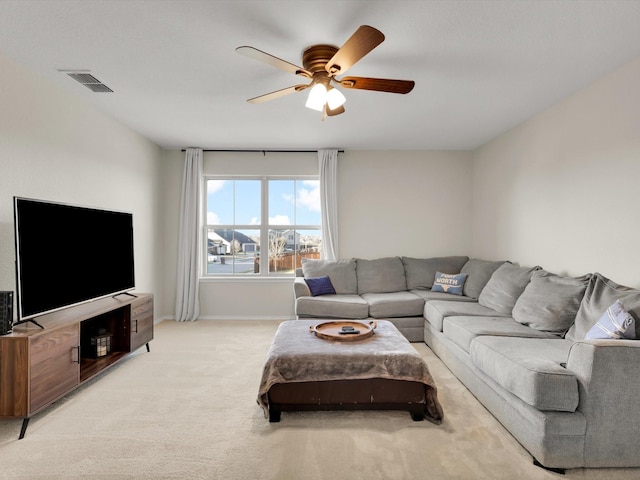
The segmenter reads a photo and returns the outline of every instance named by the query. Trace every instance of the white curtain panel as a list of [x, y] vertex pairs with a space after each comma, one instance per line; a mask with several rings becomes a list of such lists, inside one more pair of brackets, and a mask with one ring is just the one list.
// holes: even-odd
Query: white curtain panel
[[337, 194], [337, 163], [338, 149], [323, 149], [318, 151], [320, 184], [321, 207], [322, 223], [322, 236], [323, 242], [321, 257], [326, 260], [339, 260], [338, 243], [338, 217]]
[[202, 182], [203, 160], [203, 150], [198, 148], [187, 148], [185, 156], [185, 160], [180, 208], [177, 272], [176, 309], [175, 320], [180, 322], [197, 320], [200, 312], [199, 301], [199, 279], [198, 263], [200, 244], [200, 236], [198, 232], [198, 225], [200, 190]]

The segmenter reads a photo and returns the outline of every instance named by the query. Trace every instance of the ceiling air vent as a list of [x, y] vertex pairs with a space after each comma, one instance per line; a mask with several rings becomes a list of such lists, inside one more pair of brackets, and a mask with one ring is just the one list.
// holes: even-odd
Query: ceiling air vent
[[113, 90], [108, 87], [95, 77], [89, 73], [85, 71], [80, 72], [76, 71], [71, 72], [69, 71], [62, 71], [70, 77], [88, 88], [94, 92], [113, 92]]

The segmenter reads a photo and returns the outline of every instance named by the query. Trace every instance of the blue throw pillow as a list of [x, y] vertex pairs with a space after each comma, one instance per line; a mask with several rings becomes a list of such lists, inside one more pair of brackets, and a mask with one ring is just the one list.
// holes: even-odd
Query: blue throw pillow
[[316, 296], [330, 294], [336, 294], [335, 289], [330, 280], [329, 276], [321, 276], [323, 277], [311, 278], [305, 278], [305, 281], [309, 289], [312, 296]]
[[620, 300], [616, 300], [616, 302], [607, 309], [602, 315], [598, 321], [586, 334], [586, 339], [636, 339], [635, 332], [635, 320], [625, 309]]
[[463, 295], [463, 287], [468, 275], [467, 273], [453, 274], [447, 274], [437, 271], [431, 291], [436, 292], [442, 292], [457, 295]]

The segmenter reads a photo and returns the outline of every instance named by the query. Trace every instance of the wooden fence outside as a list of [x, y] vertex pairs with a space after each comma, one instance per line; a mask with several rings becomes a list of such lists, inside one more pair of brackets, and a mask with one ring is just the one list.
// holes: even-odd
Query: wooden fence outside
[[[302, 258], [320, 259], [320, 252], [287, 252], [278, 257], [269, 257], [269, 272], [290, 272], [297, 268], [302, 268]], [[254, 264], [254, 272], [259, 274], [259, 257], [256, 257]]]

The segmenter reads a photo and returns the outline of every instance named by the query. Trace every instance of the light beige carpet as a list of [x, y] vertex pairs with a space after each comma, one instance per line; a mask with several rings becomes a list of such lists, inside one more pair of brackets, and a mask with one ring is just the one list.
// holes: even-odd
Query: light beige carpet
[[530, 456], [452, 375], [424, 344], [413, 344], [430, 366], [446, 416], [442, 425], [412, 421], [407, 412], [323, 412], [283, 413], [281, 423], [269, 424], [256, 402], [262, 364], [278, 322], [234, 321], [204, 321], [182, 324], [169, 321], [158, 324], [149, 354], [143, 348], [125, 362], [60, 401], [32, 419], [25, 438], [17, 441], [21, 420], [0, 420], [0, 478], [21, 479], [254, 479], [294, 480], [423, 479], [625, 479], [640, 478], [640, 469], [592, 470], [569, 470], [565, 477], [535, 467]]

